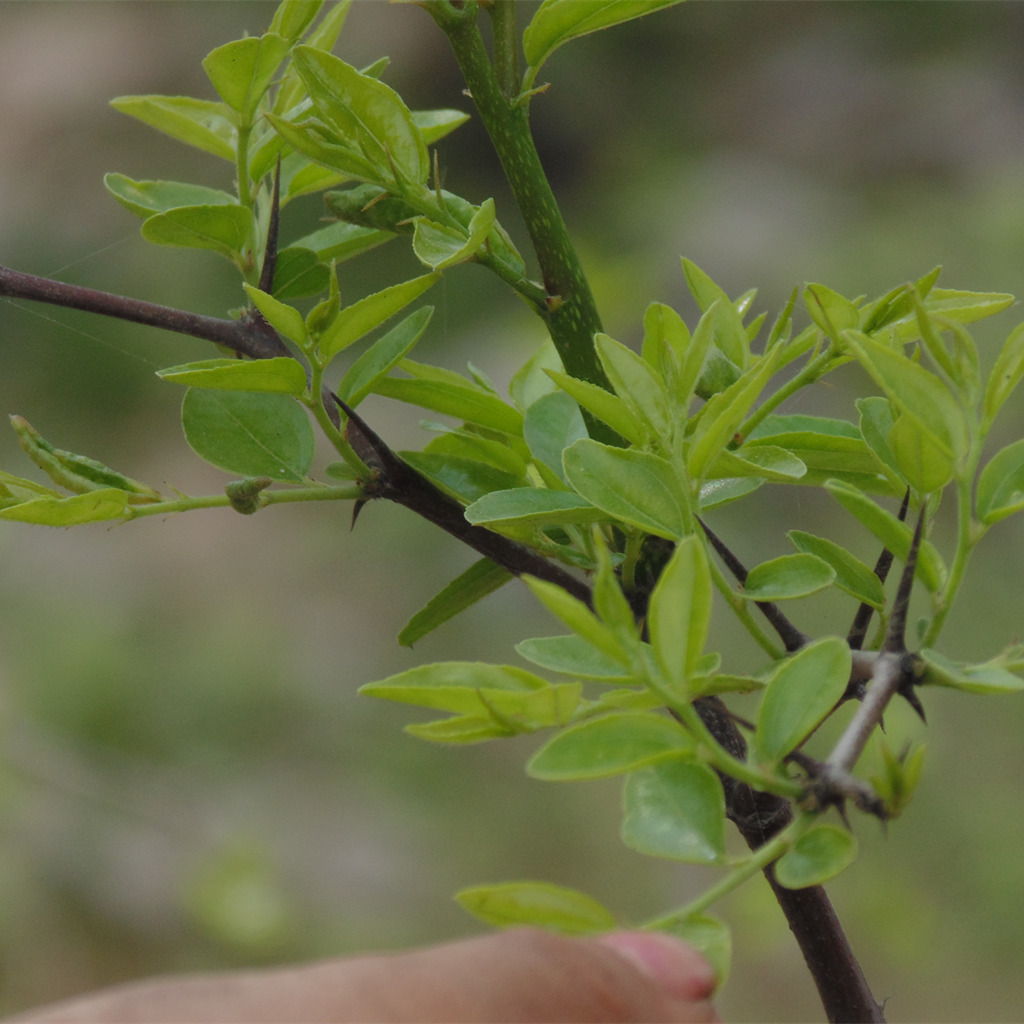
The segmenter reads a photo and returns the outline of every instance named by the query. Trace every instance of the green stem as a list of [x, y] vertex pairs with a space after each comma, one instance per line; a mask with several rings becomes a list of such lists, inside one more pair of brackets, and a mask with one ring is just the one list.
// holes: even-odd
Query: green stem
[[[597, 356], [592, 337], [603, 328], [597, 307], [560, 209], [545, 174], [530, 131], [527, 104], [517, 104], [502, 89], [475, 20], [440, 0], [434, 0], [427, 8], [447, 36], [471, 94], [496, 151], [524, 220], [539, 264], [547, 299], [542, 315], [567, 374], [611, 390], [611, 386]], [[587, 420], [592, 435], [610, 443], [621, 443], [615, 434], [597, 420]]]
[[[344, 500], [358, 500], [363, 495], [362, 489], [354, 484], [338, 486], [316, 486], [264, 490], [260, 496], [262, 504], [266, 505], [313, 501]], [[226, 494], [197, 497], [185, 497], [174, 500], [128, 506], [126, 513], [130, 519], [210, 508], [231, 507], [231, 502]]]
[[759, 873], [785, 853], [816, 819], [816, 814], [801, 814], [783, 831], [757, 849], [730, 873], [695, 899], [681, 908], [643, 923], [639, 926], [645, 930], [669, 930], [674, 923], [700, 913]]

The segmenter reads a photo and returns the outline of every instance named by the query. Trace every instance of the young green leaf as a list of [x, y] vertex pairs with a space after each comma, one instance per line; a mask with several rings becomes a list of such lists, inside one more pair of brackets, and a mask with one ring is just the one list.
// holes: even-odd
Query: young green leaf
[[799, 483], [807, 474], [807, 466], [803, 461], [787, 449], [769, 445], [746, 445], [734, 452], [723, 450], [707, 470], [707, 479], [738, 478], [754, 476], [768, 481], [786, 483]]
[[859, 332], [845, 331], [842, 340], [857, 356], [860, 362], [898, 408], [918, 422], [948, 459], [956, 459], [966, 452], [969, 442], [966, 418], [956, 399], [938, 377], [896, 350]]
[[440, 140], [465, 123], [470, 119], [470, 115], [454, 109], [434, 109], [423, 111], [412, 111], [412, 117], [424, 140], [425, 144], [429, 146]]
[[130, 493], [118, 488], [102, 488], [62, 498], [41, 497], [0, 508], [0, 519], [57, 527], [64, 527], [121, 518], [129, 513]]
[[982, 431], [987, 432], [997, 414], [1024, 376], [1024, 324], [1019, 324], [1007, 337], [996, 360], [986, 385], [982, 407], [983, 418]]
[[649, 437], [658, 439], [665, 448], [670, 446], [672, 434], [672, 421], [665, 389], [648, 363], [625, 346], [605, 334], [598, 333], [593, 341], [603, 368], [616, 393], [624, 402], [639, 422], [646, 424]]
[[724, 357], [742, 373], [748, 368], [750, 353], [748, 340], [737, 305], [730, 300], [727, 293], [705, 272], [690, 260], [682, 258], [682, 266], [688, 286], [703, 313], [709, 313], [717, 302], [719, 307], [715, 314], [713, 340]]
[[831, 566], [835, 574], [834, 584], [860, 601], [878, 609], [884, 607], [885, 597], [883, 586], [877, 575], [865, 564], [844, 548], [832, 541], [798, 530], [789, 530], [787, 535], [797, 549], [802, 552], [814, 555]]
[[[898, 558], [905, 561], [909, 553], [913, 532], [907, 524], [882, 507], [853, 485], [837, 480], [830, 480], [825, 483], [825, 489], [845, 508], [852, 514], [889, 550]], [[948, 569], [932, 543], [926, 540], [921, 543], [917, 560], [916, 575], [932, 593], [939, 591], [945, 584]]]
[[293, 64], [306, 85], [316, 109], [328, 125], [343, 139], [356, 142], [363, 156], [376, 170], [379, 180], [395, 180], [397, 186], [423, 185], [431, 171], [426, 146], [408, 108], [396, 92], [376, 79], [362, 73], [335, 56], [310, 46], [297, 46], [292, 53]]
[[725, 861], [725, 800], [721, 781], [711, 769], [699, 762], [672, 761], [645, 767], [631, 773], [626, 780], [624, 794], [625, 813], [622, 825], [622, 839], [626, 846], [650, 856], [664, 857], [691, 863], [716, 864]]
[[827, 637], [808, 645], [784, 660], [772, 674], [761, 703], [753, 746], [755, 761], [765, 766], [774, 765], [800, 745], [833, 709], [841, 697], [849, 681], [852, 655], [845, 641], [834, 637]]
[[184, 143], [234, 163], [236, 153], [237, 133], [228, 108], [224, 103], [183, 97], [147, 95], [143, 96], [122, 96], [109, 101], [112, 107]]
[[706, 642], [711, 617], [712, 583], [705, 548], [696, 536], [691, 535], [678, 543], [674, 552], [663, 570], [651, 595], [647, 620], [653, 649], [659, 665], [670, 686], [683, 689], [695, 670]]
[[325, 364], [336, 355], [389, 319], [430, 288], [440, 277], [440, 273], [429, 273], [385, 288], [364, 298], [341, 310], [330, 326], [320, 338], [319, 345], [322, 358]]
[[798, 889], [821, 884], [838, 875], [856, 859], [858, 844], [854, 836], [845, 829], [833, 825], [821, 824], [814, 827], [799, 837], [794, 844], [775, 864], [775, 877], [780, 884], [790, 889]]
[[495, 220], [494, 199], [487, 199], [474, 213], [467, 229], [457, 229], [448, 225], [440, 224], [426, 217], [418, 217], [414, 219], [413, 249], [418, 259], [432, 270], [438, 271], [472, 259], [486, 241], [494, 226]]
[[287, 338], [293, 341], [301, 348], [306, 349], [309, 339], [304, 318], [298, 310], [273, 296], [246, 282], [243, 287], [250, 299], [270, 326]]
[[497, 397], [467, 383], [460, 385], [430, 380], [401, 378], [387, 376], [378, 378], [372, 387], [373, 393], [412, 404], [502, 433], [520, 435], [522, 430], [522, 416], [517, 410]]
[[237, 205], [237, 199], [229, 193], [199, 185], [168, 181], [133, 180], [125, 175], [117, 173], [107, 173], [104, 178], [104, 185], [114, 198], [125, 208], [143, 218], [177, 207], [221, 205]]
[[[516, 488], [520, 480], [494, 465], [475, 459], [431, 451], [402, 451], [401, 456], [407, 463], [460, 501], [468, 504], [474, 503], [492, 492], [502, 492]], [[502, 526], [513, 526], [516, 524], [502, 524]]]
[[485, 494], [465, 510], [465, 519], [473, 525], [520, 525], [532, 523], [551, 525], [583, 524], [601, 521], [606, 518], [606, 514], [585, 499], [566, 491], [554, 491], [530, 487], [521, 487], [513, 489], [494, 491]]
[[530, 925], [571, 935], [587, 935], [613, 930], [617, 923], [613, 914], [599, 902], [577, 890], [542, 882], [510, 882], [500, 884], [471, 887], [460, 891], [455, 898], [461, 907], [489, 925], [500, 927], [509, 927]]
[[557, 585], [528, 576], [522, 577], [538, 600], [576, 634], [611, 660], [626, 668], [630, 667], [630, 653], [626, 651], [612, 630], [606, 625], [582, 602]]
[[838, 341], [843, 330], [858, 328], [860, 315], [855, 305], [827, 286], [819, 284], [807, 284], [804, 293], [804, 300], [807, 310], [818, 327], [829, 337]]
[[678, 0], [544, 0], [523, 32], [523, 51], [530, 70], [526, 82], [531, 85], [540, 68], [557, 48], [572, 39], [636, 18], [682, 1]]
[[564, 483], [564, 474], [562, 459], [564, 450], [575, 442], [587, 436], [586, 426], [577, 404], [567, 393], [559, 391], [544, 394], [526, 408], [523, 424], [523, 437], [533, 457], [553, 472]]
[[409, 620], [398, 635], [399, 644], [410, 647], [425, 635], [496, 590], [512, 578], [511, 573], [485, 558], [479, 560], [445, 587]]
[[243, 263], [243, 253], [252, 246], [254, 235], [253, 214], [242, 206], [218, 204], [174, 208], [148, 218], [141, 227], [141, 233], [146, 240], [161, 245], [214, 250], [237, 264]]
[[520, 656], [534, 664], [549, 671], [610, 683], [622, 683], [630, 678], [621, 665], [609, 658], [580, 635], [571, 635], [526, 639], [517, 644], [514, 648]]
[[688, 533], [685, 494], [670, 464], [662, 458], [642, 451], [613, 448], [589, 439], [581, 439], [565, 450], [563, 460], [566, 479], [576, 492], [618, 520], [670, 540], [679, 540]]
[[1008, 445], [995, 454], [980, 473], [977, 489], [977, 513], [983, 524], [992, 524], [1024, 508], [1024, 438]]
[[305, 410], [291, 398], [280, 394], [190, 388], [186, 393], [182, 409], [182, 419], [186, 440], [197, 455], [219, 468], [241, 476], [267, 476], [276, 481], [302, 481], [308, 472], [314, 455], [314, 434]]
[[411, 351], [422, 335], [431, 320], [434, 306], [423, 306], [414, 311], [378, 339], [355, 361], [342, 378], [337, 388], [337, 394], [353, 409], [371, 392], [378, 381], [387, 375], [394, 366]]
[[919, 421], [905, 414], [898, 417], [889, 434], [889, 445], [905, 479], [918, 495], [926, 496], [941, 489], [951, 480], [954, 466], [952, 460], [935, 441], [933, 435], [921, 427]]
[[814, 554], [801, 553], [782, 556], [760, 564], [749, 572], [743, 588], [743, 596], [756, 601], [775, 601], [803, 597], [828, 587], [835, 581], [836, 573], [830, 564]]
[[275, 357], [267, 359], [249, 361], [227, 358], [207, 360], [175, 366], [157, 372], [157, 376], [164, 380], [188, 386], [230, 390], [272, 392], [300, 396], [306, 392], [306, 371], [298, 361], [290, 357]]
[[319, 258], [315, 250], [295, 245], [280, 250], [277, 255], [277, 259], [271, 293], [278, 299], [300, 298], [318, 294], [328, 289], [332, 275], [331, 268]]
[[260, 100], [269, 87], [281, 63], [287, 54], [290, 44], [288, 40], [273, 32], [269, 32], [260, 37], [247, 37], [230, 42], [214, 49], [202, 61], [203, 68], [214, 87], [226, 104], [239, 114], [241, 123], [246, 126], [251, 123]]
[[602, 387], [570, 376], [557, 370], [547, 369], [546, 373], [561, 389], [575, 400], [579, 406], [613, 429], [618, 434], [635, 445], [641, 446], [645, 443], [646, 435], [642, 424], [621, 398]]
[[605, 715], [562, 730], [533, 755], [525, 768], [532, 777], [548, 781], [567, 781], [591, 779], [626, 773], [641, 767], [664, 761], [692, 757], [694, 749], [693, 741], [678, 723], [663, 714], [651, 712], [622, 712]]
[[986, 695], [1012, 693], [1024, 690], [1024, 679], [1004, 667], [999, 657], [987, 663], [972, 665], [958, 664], [932, 650], [925, 648], [918, 653], [921, 663], [920, 683], [944, 686], [965, 692]]

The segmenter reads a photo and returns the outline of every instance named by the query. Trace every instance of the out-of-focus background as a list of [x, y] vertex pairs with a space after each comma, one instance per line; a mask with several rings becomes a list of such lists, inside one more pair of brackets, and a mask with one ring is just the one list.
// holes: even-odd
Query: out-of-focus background
[[[228, 510], [69, 531], [3, 524], [0, 533], [0, 1012], [144, 974], [271, 962], [441, 940], [477, 930], [449, 898], [463, 884], [535, 877], [585, 888], [634, 921], [686, 900], [713, 876], [627, 852], [618, 841], [618, 783], [556, 786], [527, 780], [520, 769], [536, 739], [447, 750], [402, 735], [409, 711], [355, 696], [358, 685], [442, 657], [509, 661], [515, 640], [559, 631], [514, 584], [408, 651], [393, 640], [409, 616], [473, 557], [399, 508], [371, 504], [350, 533], [347, 508], [279, 507], [245, 519]], [[757, 307], [775, 311], [798, 281], [820, 280], [847, 294], [877, 293], [943, 263], [948, 286], [1019, 292], [1024, 264], [1024, 8], [1017, 4], [689, 4], [565, 47], [543, 72], [552, 88], [532, 105], [539, 142], [614, 337], [635, 342], [646, 303], [667, 300], [691, 316], [678, 256], [690, 256], [734, 294], [759, 286]], [[104, 171], [229, 187], [232, 170], [113, 112], [106, 100], [124, 93], [213, 95], [198, 62], [211, 47], [268, 24], [273, 3], [35, 3], [0, 2], [0, 263], [220, 316], [243, 300], [232, 269], [212, 254], [160, 250], [140, 240], [137, 221], [104, 193]], [[885, 834], [873, 821], [854, 822], [865, 856], [829, 888], [890, 1020], [1018, 1020], [1024, 1001], [1024, 872], [1021, 868], [1024, 702], [927, 692], [929, 768], [912, 809]], [[0, 306], [0, 406], [27, 417], [45, 436], [167, 490], [214, 494], [226, 479], [191, 455], [178, 426], [179, 388], [156, 380], [155, 369], [209, 354], [202, 342], [62, 311], [4, 301]], [[763, 885], [755, 882], [718, 909], [734, 924], [735, 966], [719, 1010], [728, 1020], [820, 1020], [820, 1006], [782, 918]], [[452, 270], [428, 298], [439, 308], [419, 356], [458, 369], [469, 359], [502, 384], [543, 338], [539, 326], [475, 266]], [[389, 53], [388, 79], [414, 107], [468, 106], [439, 32], [420, 9], [361, 0], [353, 8], [337, 51], [358, 66]], [[977, 560], [943, 644], [950, 657], [982, 658], [1021, 637], [1023, 534], [1013, 519], [995, 530]], [[813, 494], [765, 488], [757, 506], [718, 518], [726, 537], [749, 563], [787, 551], [786, 527], [831, 531], [872, 561], [876, 552], [858, 528]], [[495, 194], [505, 224], [518, 228], [482, 130], [473, 122], [439, 147], [447, 186], [476, 201]], [[349, 300], [417, 270], [402, 239], [340, 270]], [[372, 421], [397, 448], [422, 443], [414, 414], [367, 402]], [[803, 399], [800, 410], [852, 415], [853, 373]], [[805, 629], [844, 632], [851, 609], [841, 602], [793, 610]], [[976, 331], [988, 362], [1016, 319], [1012, 310]], [[0, 466], [27, 476], [34, 472], [10, 436], [0, 432]], [[315, 199], [287, 216], [292, 236], [311, 229], [322, 214]], [[889, 714], [890, 733], [924, 735], [903, 707]], [[1024, 427], [1019, 398], [1000, 428], [1005, 441]], [[742, 646], [738, 668], [757, 660]]]

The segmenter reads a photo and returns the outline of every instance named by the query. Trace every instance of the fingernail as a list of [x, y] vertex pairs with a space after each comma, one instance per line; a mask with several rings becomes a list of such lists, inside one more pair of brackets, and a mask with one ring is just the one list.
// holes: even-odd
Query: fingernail
[[711, 998], [717, 981], [712, 967], [696, 950], [682, 941], [661, 933], [649, 932], [616, 932], [599, 937], [597, 941], [621, 954], [655, 982], [668, 994], [681, 1000], [701, 1000]]

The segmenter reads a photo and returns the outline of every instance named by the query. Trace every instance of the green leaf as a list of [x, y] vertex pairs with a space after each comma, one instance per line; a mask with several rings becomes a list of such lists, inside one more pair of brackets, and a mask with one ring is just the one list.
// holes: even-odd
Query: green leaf
[[707, 638], [711, 615], [712, 583], [704, 545], [692, 534], [678, 543], [672, 556], [664, 568], [651, 595], [647, 619], [653, 650], [667, 681], [672, 687], [684, 688], [696, 669]]
[[831, 585], [836, 577], [836, 572], [830, 564], [814, 554], [803, 553], [783, 556], [762, 563], [750, 571], [743, 587], [743, 596], [754, 601], [776, 601], [802, 597], [819, 591]]
[[320, 116], [343, 139], [356, 145], [369, 164], [374, 167], [380, 180], [394, 180], [397, 173], [397, 185], [424, 184], [431, 170], [426, 146], [409, 110], [398, 94], [378, 80], [363, 74], [333, 55], [309, 46], [297, 46], [292, 53], [293, 64], [306, 86]]
[[855, 404], [860, 414], [859, 429], [864, 440], [882, 466], [887, 469], [893, 480], [902, 482], [903, 478], [899, 464], [889, 444], [889, 437], [895, 421], [893, 414], [892, 405], [888, 399], [880, 396], [873, 396], [868, 398], [857, 399]]
[[186, 439], [197, 455], [221, 469], [243, 476], [266, 476], [278, 481], [302, 481], [308, 472], [314, 455], [314, 433], [305, 410], [291, 398], [285, 395], [190, 388], [183, 399], [182, 418]]
[[249, 361], [227, 358], [207, 360], [174, 366], [157, 372], [157, 376], [164, 380], [193, 387], [260, 392], [274, 392], [298, 396], [304, 394], [307, 386], [305, 370], [297, 360], [288, 357], [273, 358]]
[[646, 361], [623, 345], [605, 334], [598, 333], [593, 341], [603, 368], [617, 395], [621, 398], [637, 420], [646, 424], [648, 437], [660, 439], [666, 447], [670, 442], [672, 434], [672, 421], [666, 391]]
[[[682, 266], [687, 284], [703, 313], [707, 314], [713, 311], [713, 340], [721, 356], [736, 369], [738, 375], [748, 368], [750, 354], [748, 341], [737, 306], [730, 299], [727, 293], [705, 272], [690, 260], [682, 258]], [[710, 349], [708, 359], [712, 358]]]
[[322, 0], [282, 0], [276, 9], [269, 31], [275, 33], [292, 42], [298, 39], [307, 29], [315, 18], [322, 6]]
[[576, 634], [610, 659], [621, 665], [628, 667], [630, 663], [629, 654], [609, 627], [599, 620], [589, 607], [557, 585], [528, 576], [522, 578], [538, 600]]
[[521, 668], [474, 662], [443, 662], [420, 666], [359, 688], [358, 693], [382, 699], [465, 715], [487, 716], [492, 703], [500, 701], [503, 694], [514, 696], [548, 689], [552, 685], [540, 677]]
[[349, 406], [355, 408], [373, 389], [378, 380], [386, 376], [397, 363], [410, 352], [424, 332], [432, 317], [433, 307], [423, 306], [411, 313], [375, 342], [353, 363], [338, 385], [337, 393]]
[[774, 765], [799, 746], [832, 710], [844, 692], [849, 681], [852, 655], [845, 641], [834, 637], [827, 637], [808, 645], [789, 657], [772, 673], [759, 710], [757, 729], [753, 741], [754, 759], [762, 765]]
[[737, 478], [754, 476], [768, 481], [790, 483], [800, 482], [807, 473], [807, 467], [803, 461], [786, 449], [769, 445], [747, 445], [735, 452], [722, 451], [707, 471], [708, 479]]
[[778, 346], [763, 356], [739, 379], [723, 391], [713, 396], [703, 408], [687, 454], [687, 471], [693, 480], [702, 480], [709, 468], [733, 438], [774, 372], [782, 354], [782, 346]]
[[625, 783], [624, 800], [625, 814], [622, 826], [622, 840], [626, 846], [646, 855], [669, 858], [690, 863], [717, 864], [725, 861], [725, 800], [721, 782], [711, 769], [699, 762], [673, 761], [642, 768], [630, 774]]
[[170, 181], [156, 181], [134, 180], [120, 173], [109, 173], [104, 176], [104, 185], [114, 198], [130, 211], [144, 218], [174, 208], [190, 206], [237, 205], [237, 199], [229, 193], [203, 186]]
[[461, 907], [487, 924], [500, 927], [531, 925], [572, 935], [587, 935], [613, 930], [617, 923], [613, 914], [596, 900], [576, 890], [547, 883], [525, 881], [480, 886], [464, 889], [454, 897]]
[[263, 95], [269, 87], [281, 63], [287, 54], [290, 44], [288, 40], [273, 32], [269, 32], [260, 37], [247, 37], [230, 42], [214, 49], [202, 61], [203, 68], [214, 87], [228, 106], [239, 113], [243, 124], [249, 124]]
[[747, 478], [736, 478], [712, 479], [701, 485], [699, 495], [699, 507], [702, 512], [736, 501], [748, 495], [762, 486], [765, 482], [763, 478]]
[[525, 29], [523, 36], [524, 55], [531, 70], [529, 82], [558, 47], [573, 39], [644, 15], [679, 2], [681, 0], [544, 0]]
[[265, 117], [284, 142], [309, 159], [342, 175], [341, 180], [349, 176], [372, 182], [379, 181], [382, 171], [367, 159], [355, 145], [337, 141], [337, 137], [330, 134], [326, 126], [314, 120], [308, 120], [295, 124], [268, 112]]
[[409, 620], [398, 635], [398, 644], [411, 647], [420, 639], [450, 619], [496, 590], [512, 578], [512, 574], [494, 563], [490, 559], [484, 558], [476, 562], [446, 586]]
[[545, 394], [529, 405], [525, 412], [523, 424], [523, 437], [533, 457], [555, 473], [559, 479], [565, 482], [562, 460], [564, 450], [575, 442], [587, 436], [586, 426], [576, 402], [566, 393], [562, 391]]
[[493, 491], [484, 495], [466, 509], [465, 517], [468, 522], [475, 525], [507, 524], [518, 525], [531, 523], [553, 525], [564, 525], [597, 522], [606, 518], [606, 514], [587, 501], [569, 492], [548, 490], [530, 487], [520, 487], [506, 490]]
[[485, 243], [494, 226], [495, 218], [494, 199], [487, 199], [474, 213], [467, 229], [456, 229], [450, 226], [438, 223], [424, 216], [414, 218], [413, 249], [418, 259], [433, 270], [437, 271], [472, 259]]
[[651, 712], [623, 712], [605, 715], [562, 730], [544, 745], [527, 763], [526, 770], [532, 777], [548, 781], [567, 781], [600, 778], [632, 771], [638, 768], [664, 761], [692, 757], [694, 750], [693, 741], [678, 723], [663, 714]]
[[253, 236], [253, 214], [239, 205], [203, 205], [175, 208], [150, 217], [142, 224], [141, 233], [145, 239], [155, 244], [213, 250], [237, 263], [243, 262], [243, 252], [251, 248]]
[[470, 119], [470, 115], [454, 109], [436, 109], [424, 111], [412, 111], [412, 117], [424, 140], [425, 144], [429, 146], [445, 137]]
[[1024, 324], [1020, 324], [1009, 334], [1000, 351], [987, 382], [982, 405], [983, 417], [982, 431], [986, 433], [1000, 409], [1019, 384], [1024, 374]]
[[1024, 438], [1006, 446], [994, 455], [981, 472], [977, 488], [977, 514], [981, 521], [988, 525], [999, 521], [1024, 508]]
[[115, 488], [102, 488], [67, 497], [39, 497], [0, 509], [0, 519], [18, 521], [32, 524], [62, 527], [122, 518], [128, 511], [130, 496], [128, 492]]
[[[825, 489], [845, 508], [852, 514], [889, 550], [898, 558], [905, 562], [909, 552], [913, 534], [912, 529], [890, 512], [880, 506], [857, 488], [843, 481], [831, 480], [825, 483]], [[932, 593], [942, 590], [947, 577], [947, 570], [941, 557], [930, 541], [924, 540], [921, 544], [917, 560], [916, 575]]]
[[328, 264], [332, 261], [340, 263], [380, 245], [395, 237], [393, 233], [346, 223], [338, 222], [319, 229], [297, 240], [293, 246], [313, 250], [320, 261]]
[[294, 245], [278, 251], [272, 288], [272, 294], [279, 299], [299, 298], [318, 294], [328, 289], [332, 269], [319, 258], [316, 252], [311, 249]]
[[971, 693], [987, 695], [1012, 693], [1024, 690], [1024, 679], [1004, 667], [1001, 657], [983, 664], [967, 665], [956, 663], [932, 650], [925, 648], [917, 653], [923, 664], [923, 670], [919, 681], [923, 684], [939, 685]]
[[686, 498], [670, 464], [662, 458], [642, 451], [614, 448], [589, 439], [581, 439], [565, 450], [563, 460], [566, 479], [578, 493], [613, 517], [645, 531], [672, 540], [680, 539], [687, 534]]
[[791, 849], [775, 862], [775, 877], [780, 884], [790, 889], [798, 889], [821, 884], [839, 874], [856, 859], [858, 845], [854, 836], [844, 829], [833, 825], [823, 824], [812, 828], [798, 838]]
[[938, 377], [896, 350], [859, 332], [847, 331], [843, 333], [844, 343], [853, 350], [864, 367], [897, 407], [920, 424], [947, 458], [958, 459], [966, 452], [969, 443], [967, 423], [963, 412], [953, 395]]
[[940, 490], [951, 480], [954, 468], [952, 460], [936, 442], [933, 435], [921, 427], [920, 422], [905, 414], [898, 417], [889, 434], [889, 445], [904, 477], [917, 494], [924, 496]]
[[430, 288], [440, 277], [440, 273], [430, 273], [388, 287], [370, 295], [341, 310], [331, 325], [321, 336], [319, 344], [322, 357], [325, 363], [330, 361], [333, 357], [389, 319]]
[[429, 380], [382, 377], [374, 383], [372, 391], [382, 396], [409, 403], [471, 423], [507, 434], [520, 435], [522, 430], [522, 418], [519, 412], [496, 396], [467, 384], [461, 386]]
[[818, 327], [830, 338], [839, 341], [842, 330], [858, 328], [860, 320], [860, 313], [854, 304], [827, 286], [819, 284], [807, 284], [804, 293], [804, 300], [807, 310]]
[[464, 503], [472, 503], [493, 491], [502, 491], [513, 488], [520, 482], [508, 473], [486, 462], [443, 453], [408, 451], [402, 451], [401, 456], [412, 467]]
[[646, 436], [642, 425], [623, 400], [602, 387], [570, 376], [557, 370], [547, 369], [546, 373], [563, 391], [569, 395], [584, 409], [612, 428], [615, 432], [632, 443], [639, 446], [645, 444]]
[[818, 557], [832, 568], [835, 574], [834, 584], [860, 601], [880, 610], [885, 604], [884, 588], [877, 575], [865, 564], [844, 548], [832, 541], [798, 530], [791, 530], [786, 534], [798, 550]]
[[275, 297], [246, 282], [243, 287], [251, 301], [270, 325], [282, 335], [304, 348], [308, 342], [308, 334], [303, 316], [297, 309], [281, 301]]
[[579, 676], [604, 682], [622, 682], [630, 678], [621, 665], [609, 658], [580, 635], [573, 635], [526, 639], [517, 644], [514, 649], [526, 660], [544, 669], [568, 675]]
[[231, 118], [229, 108], [223, 103], [186, 97], [175, 97], [154, 95], [117, 97], [109, 102], [112, 107], [176, 139], [201, 150], [230, 161], [235, 162], [237, 133]]

